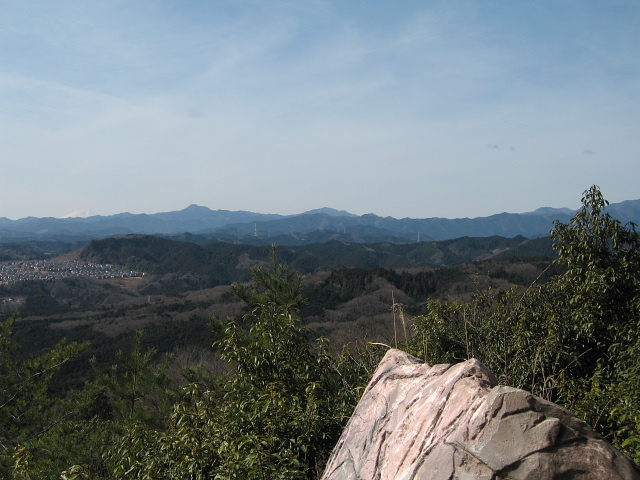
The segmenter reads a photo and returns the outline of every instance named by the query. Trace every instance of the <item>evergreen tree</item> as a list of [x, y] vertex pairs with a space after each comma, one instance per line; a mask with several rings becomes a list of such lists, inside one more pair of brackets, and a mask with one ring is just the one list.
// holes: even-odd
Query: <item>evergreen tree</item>
[[300, 293], [301, 279], [296, 272], [277, 262], [274, 248], [270, 268], [258, 267], [253, 268], [255, 288], [236, 285], [233, 289], [250, 310], [241, 323], [231, 319], [220, 326], [224, 335], [217, 344], [220, 355], [231, 365], [232, 373], [213, 382], [195, 381], [185, 386], [183, 399], [174, 405], [166, 430], [152, 431], [137, 423], [129, 427], [107, 456], [115, 478], [207, 478], [249, 480], [294, 479], [317, 478], [357, 400], [357, 388], [345, 388], [356, 369], [344, 362], [350, 368], [340, 368], [326, 351], [324, 341], [315, 345], [309, 341], [310, 332], [302, 326], [297, 307], [303, 300]]
[[252, 266], [252, 277], [255, 287], [236, 283], [231, 286], [232, 293], [243, 302], [252, 311], [270, 305], [276, 305], [294, 311], [298, 311], [305, 300], [301, 292], [302, 288], [302, 279], [296, 270], [289, 268], [286, 264], [277, 262], [277, 247], [272, 245], [269, 265], [266, 269], [263, 265]]
[[168, 405], [171, 395], [167, 388], [169, 381], [166, 370], [171, 357], [166, 354], [158, 364], [155, 357], [157, 353], [155, 349], [148, 349], [143, 352], [141, 348], [141, 340], [144, 332], [140, 330], [135, 332], [131, 351], [128, 354], [122, 351], [117, 352], [117, 363], [105, 372], [98, 372], [96, 385], [106, 390], [111, 398], [117, 421], [124, 424], [139, 422], [151, 426], [160, 425], [164, 416], [168, 413]]
[[50, 395], [49, 386], [53, 377], [65, 363], [81, 353], [86, 346], [82, 344], [62, 342], [52, 349], [37, 357], [20, 360], [18, 354], [18, 346], [10, 339], [17, 316], [15, 315], [0, 324], [0, 472], [5, 479], [14, 475], [25, 478], [30, 475], [36, 478], [35, 472], [42, 472], [39, 460], [42, 454], [46, 457], [53, 455], [43, 448], [42, 439], [67, 418], [68, 413], [62, 401]]

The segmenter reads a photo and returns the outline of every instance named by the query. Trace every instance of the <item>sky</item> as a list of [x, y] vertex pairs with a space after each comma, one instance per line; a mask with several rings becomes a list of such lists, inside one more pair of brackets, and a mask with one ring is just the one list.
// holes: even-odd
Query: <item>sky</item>
[[478, 217], [504, 212], [523, 213], [543, 206], [578, 208], [583, 191], [596, 183], [611, 203], [640, 198], [640, 3], [636, 0], [442, 0], [293, 0], [289, 1], [119, 0], [0, 0], [0, 218], [61, 217], [79, 209], [102, 215], [175, 211], [194, 203], [214, 209], [293, 214], [323, 207], [399, 218]]

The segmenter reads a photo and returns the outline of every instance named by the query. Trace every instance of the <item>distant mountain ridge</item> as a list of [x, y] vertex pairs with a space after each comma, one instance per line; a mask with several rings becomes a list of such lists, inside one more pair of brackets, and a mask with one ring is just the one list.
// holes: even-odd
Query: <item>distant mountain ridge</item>
[[[176, 235], [187, 234], [200, 235], [206, 238], [239, 243], [265, 244], [270, 243], [299, 244], [339, 240], [354, 243], [383, 241], [398, 242], [411, 242], [431, 240], [443, 240], [464, 237], [485, 237], [497, 235], [505, 237], [521, 236], [532, 238], [548, 235], [555, 221], [568, 222], [575, 212], [569, 209], [544, 207], [528, 213], [502, 213], [486, 217], [447, 219], [438, 217], [421, 219], [382, 217], [372, 214], [358, 216], [342, 210], [322, 208], [295, 215], [264, 214], [245, 211], [215, 210], [193, 204], [182, 210], [152, 214], [138, 214], [124, 213], [107, 216], [52, 218], [29, 217], [17, 220], [0, 217], [0, 242], [15, 242], [27, 239], [71, 240], [100, 238], [126, 234]], [[640, 200], [630, 200], [610, 205], [607, 211], [624, 223], [640, 223]]]

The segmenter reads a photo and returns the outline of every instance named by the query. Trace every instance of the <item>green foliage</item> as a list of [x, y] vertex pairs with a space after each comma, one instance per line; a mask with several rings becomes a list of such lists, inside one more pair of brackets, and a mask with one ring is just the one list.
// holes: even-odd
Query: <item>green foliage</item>
[[528, 390], [541, 397], [551, 400], [557, 400], [557, 383], [574, 358], [563, 346], [571, 336], [569, 325], [563, 321], [565, 313], [560, 302], [554, 304], [554, 290], [545, 284], [524, 292], [516, 287], [504, 292], [491, 288], [475, 294], [470, 302], [429, 301], [429, 314], [414, 318], [415, 333], [410, 343], [411, 351], [431, 363], [452, 363], [471, 358], [478, 358], [490, 367], [501, 383]]
[[101, 455], [113, 440], [115, 434], [110, 405], [106, 404], [100, 392], [89, 386], [86, 390], [74, 392], [69, 398], [58, 398], [54, 409], [59, 413], [58, 421], [45, 432], [36, 438], [25, 443], [22, 452], [16, 451], [16, 455], [29, 459], [29, 465], [14, 463], [14, 469], [22, 468], [22, 473], [34, 479], [59, 479], [61, 472], [74, 464], [81, 464], [84, 471], [91, 472], [93, 479], [108, 477], [108, 472]]
[[637, 316], [637, 303], [640, 284], [640, 238], [632, 223], [627, 228], [604, 211], [608, 204], [596, 186], [584, 193], [583, 207], [568, 225], [557, 223], [551, 235], [555, 242], [554, 246], [559, 252], [559, 263], [568, 270], [557, 282], [558, 287], [566, 294], [572, 308], [573, 319], [594, 342], [593, 347], [601, 352], [620, 336], [627, 337], [636, 326], [633, 321]]
[[28, 478], [30, 468], [40, 469], [41, 465], [33, 459], [32, 451], [42, 447], [42, 440], [65, 419], [67, 412], [60, 408], [58, 402], [50, 394], [48, 388], [53, 377], [65, 363], [82, 352], [85, 346], [81, 344], [61, 342], [55, 347], [39, 356], [22, 360], [18, 359], [18, 348], [11, 338], [16, 316], [0, 323], [0, 470], [7, 479], [11, 470], [17, 478]]
[[324, 341], [314, 346], [309, 340], [309, 331], [301, 325], [297, 306], [302, 302], [299, 274], [277, 261], [273, 250], [270, 268], [258, 267], [253, 268], [255, 289], [236, 285], [233, 290], [247, 303], [250, 310], [242, 325], [233, 319], [219, 325], [223, 332], [222, 339], [217, 343], [220, 355], [233, 367], [233, 374], [213, 380], [194, 381], [184, 387], [182, 400], [174, 405], [166, 429], [151, 431], [138, 422], [131, 424], [106, 455], [114, 478], [148, 478], [285, 479], [317, 478], [357, 399], [358, 390], [355, 384], [362, 380], [362, 370], [355, 367], [347, 356], [337, 363], [327, 354]]
[[261, 309], [270, 304], [285, 307], [289, 310], [298, 310], [304, 299], [301, 293], [302, 279], [296, 271], [288, 268], [285, 264], [278, 263], [276, 253], [276, 247], [272, 245], [269, 268], [259, 265], [251, 267], [253, 281], [257, 286], [256, 290], [245, 285], [236, 283], [231, 286], [232, 293], [241, 300], [252, 310]]
[[585, 352], [580, 359], [577, 374], [563, 389], [563, 398], [576, 411], [597, 427], [616, 444], [640, 460], [640, 377], [637, 363], [640, 353], [640, 338], [637, 334], [640, 323], [640, 238], [633, 223], [624, 226], [605, 212], [608, 203], [595, 185], [583, 195], [583, 207], [569, 224], [557, 224], [551, 235], [560, 254], [559, 263], [568, 270], [556, 283], [571, 308], [571, 321], [576, 327], [575, 344]]
[[640, 456], [640, 370], [637, 361], [640, 355], [640, 338], [637, 334], [640, 320], [640, 238], [633, 224], [624, 226], [605, 212], [607, 203], [596, 185], [584, 193], [581, 209], [568, 224], [556, 223], [551, 235], [558, 254], [557, 265], [562, 271], [543, 284], [535, 284], [524, 290], [512, 289], [504, 293], [490, 289], [476, 294], [469, 303], [433, 301], [429, 303], [429, 313], [415, 319], [415, 334], [411, 341], [411, 350], [431, 363], [450, 362], [476, 357], [489, 366], [503, 383], [527, 389], [540, 396], [565, 405], [581, 416], [607, 438], [638, 460]]
[[128, 424], [138, 422], [152, 426], [160, 424], [164, 415], [167, 411], [170, 398], [170, 394], [167, 390], [169, 380], [166, 371], [171, 356], [165, 356], [160, 365], [155, 362], [156, 349], [148, 349], [143, 352], [141, 348], [141, 342], [143, 331], [137, 331], [134, 336], [132, 350], [127, 354], [120, 350], [117, 355], [118, 362], [112, 366], [108, 371], [100, 373], [97, 378], [97, 384], [107, 390], [113, 399], [112, 405], [118, 419], [121, 423]]
[[54, 372], [74, 355], [80, 354], [82, 346], [61, 344], [49, 352], [33, 360], [16, 361], [15, 345], [8, 339], [13, 320], [2, 324], [0, 339], [3, 356], [2, 395], [14, 392], [8, 400], [3, 399], [3, 405], [0, 411], [4, 451], [0, 456], [4, 473], [11, 471], [14, 478], [58, 479], [64, 470], [63, 478], [111, 478], [109, 466], [102, 457], [120, 438], [127, 425], [144, 423], [145, 428], [158, 427], [169, 410], [165, 389], [167, 382], [164, 365], [155, 365], [154, 350], [141, 351], [141, 332], [136, 334], [130, 354], [119, 353], [119, 364], [99, 375], [98, 380], [87, 384], [84, 389], [70, 392], [64, 397], [51, 397], [48, 387]]

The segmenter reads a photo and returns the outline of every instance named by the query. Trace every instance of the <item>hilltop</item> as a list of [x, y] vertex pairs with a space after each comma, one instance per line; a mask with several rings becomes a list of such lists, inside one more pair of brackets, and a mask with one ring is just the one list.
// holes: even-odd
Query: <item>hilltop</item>
[[[23, 243], [28, 240], [69, 241], [87, 240], [109, 236], [135, 234], [166, 235], [170, 236], [186, 234], [201, 237], [200, 242], [220, 241], [260, 245], [276, 244], [287, 245], [300, 245], [338, 240], [354, 243], [383, 242], [403, 243], [430, 240], [443, 240], [464, 237], [488, 237], [492, 236], [537, 238], [548, 234], [555, 221], [567, 222], [575, 212], [565, 208], [542, 208], [526, 213], [502, 213], [486, 217], [449, 219], [445, 218], [429, 218], [421, 219], [381, 217], [371, 213], [358, 216], [342, 210], [322, 208], [295, 215], [264, 214], [244, 211], [213, 210], [203, 206], [191, 205], [179, 211], [150, 214], [123, 213], [109, 216], [76, 216], [65, 218], [45, 218], [29, 217], [17, 220], [0, 218], [0, 243]], [[615, 218], [623, 222], [640, 222], [640, 200], [630, 200], [608, 206], [608, 211]]]

